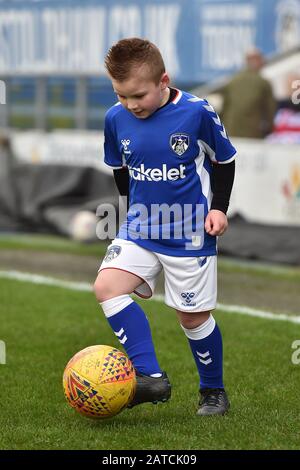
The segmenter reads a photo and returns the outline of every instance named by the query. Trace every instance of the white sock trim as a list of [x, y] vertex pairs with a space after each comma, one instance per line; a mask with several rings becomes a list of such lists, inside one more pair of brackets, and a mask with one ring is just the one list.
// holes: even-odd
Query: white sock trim
[[193, 329], [188, 329], [184, 327], [181, 325], [182, 328], [185, 334], [189, 339], [194, 340], [200, 340], [205, 338], [210, 335], [213, 331], [215, 327], [216, 323], [214, 318], [210, 313], [210, 316], [207, 321], [202, 324], [199, 326]]
[[106, 317], [108, 318], [118, 313], [122, 310], [129, 305], [134, 302], [132, 298], [127, 294], [116, 297], [115, 297], [100, 303], [101, 306]]

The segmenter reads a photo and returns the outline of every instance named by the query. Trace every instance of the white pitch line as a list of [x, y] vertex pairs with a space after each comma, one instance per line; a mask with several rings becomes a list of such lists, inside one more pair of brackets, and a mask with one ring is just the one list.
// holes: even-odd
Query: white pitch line
[[59, 279], [37, 274], [15, 271], [0, 271], [0, 277], [3, 278], [32, 283], [37, 284], [47, 285], [64, 288], [71, 290], [92, 292], [92, 286], [87, 283], [66, 281]]
[[[231, 313], [235, 313], [243, 315], [251, 316], [265, 319], [274, 320], [288, 321], [294, 323], [300, 324], [300, 316], [291, 315], [283, 314], [276, 314], [272, 312], [265, 311], [245, 306], [233, 305], [223, 304], [218, 302], [216, 308], [225, 312]], [[164, 295], [156, 295], [151, 299], [160, 301], [164, 301]]]
[[[45, 285], [63, 288], [76, 291], [92, 292], [93, 290], [92, 285], [88, 283], [64, 281], [60, 279], [37, 274], [28, 273], [10, 270], [12, 271], [0, 271], [0, 278], [10, 279], [19, 281]], [[276, 314], [272, 312], [265, 311], [245, 306], [233, 305], [218, 303], [216, 308], [229, 313], [233, 313], [271, 320], [286, 321], [291, 323], [300, 324], [300, 316], [281, 314]], [[154, 295], [150, 300], [160, 301], [164, 301], [164, 295]]]

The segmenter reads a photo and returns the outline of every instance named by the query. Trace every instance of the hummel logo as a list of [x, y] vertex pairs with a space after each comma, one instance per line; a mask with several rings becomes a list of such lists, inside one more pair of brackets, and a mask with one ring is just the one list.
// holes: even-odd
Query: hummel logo
[[124, 334], [124, 330], [122, 327], [118, 332], [114, 331], [114, 332], [119, 339], [120, 343], [123, 344], [124, 344], [127, 340], [128, 339], [126, 335], [125, 334], [121, 340], [121, 336]]
[[183, 292], [182, 294], [181, 292], [181, 297], [185, 299], [185, 301], [187, 304], [191, 303], [192, 299], [194, 298], [195, 294], [194, 292]]
[[129, 145], [131, 141], [128, 139], [122, 139], [121, 142], [124, 148], [124, 150], [127, 150]]
[[128, 139], [123, 139], [122, 138], [121, 143], [123, 146], [123, 154], [126, 155], [130, 156], [131, 154], [131, 152], [128, 147], [130, 145], [131, 141]]
[[204, 360], [204, 359], [209, 356], [210, 356], [210, 352], [208, 351], [204, 352], [206, 353], [201, 354], [200, 352], [196, 351], [196, 353], [199, 357], [199, 361], [205, 365], [207, 365], [213, 362], [212, 361], [211, 357], [208, 358], [210, 359]]

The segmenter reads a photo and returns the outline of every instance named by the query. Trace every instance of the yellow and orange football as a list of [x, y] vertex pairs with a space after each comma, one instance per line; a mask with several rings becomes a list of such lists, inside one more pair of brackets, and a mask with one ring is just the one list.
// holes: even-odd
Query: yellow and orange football
[[131, 362], [125, 353], [113, 347], [104, 345], [94, 345], [86, 348], [74, 355], [68, 363], [64, 371], [63, 378], [63, 386], [65, 395], [70, 405], [81, 414], [93, 418], [109, 418], [118, 414], [130, 403], [134, 396], [136, 387], [136, 380], [135, 371]]

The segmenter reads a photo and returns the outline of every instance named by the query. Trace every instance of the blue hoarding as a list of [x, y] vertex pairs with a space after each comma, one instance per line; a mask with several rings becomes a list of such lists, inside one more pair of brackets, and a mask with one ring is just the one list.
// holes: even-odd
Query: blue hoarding
[[146, 37], [153, 41], [161, 50], [171, 77], [178, 82], [193, 84], [206, 81], [221, 75], [230, 74], [242, 66], [245, 51], [252, 45], [258, 46], [267, 54], [281, 52], [300, 44], [300, 0], [140, 0], [136, 1], [104, 0], [42, 1], [0, 1], [0, 74], [82, 74], [104, 76], [105, 72], [103, 64], [105, 55], [110, 45], [122, 37]]

